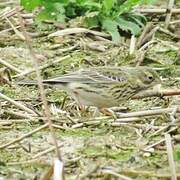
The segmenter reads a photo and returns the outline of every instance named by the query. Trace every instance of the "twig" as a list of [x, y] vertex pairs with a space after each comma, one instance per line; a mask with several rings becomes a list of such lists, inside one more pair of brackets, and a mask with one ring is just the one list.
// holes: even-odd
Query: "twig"
[[170, 24], [176, 24], [180, 23], [180, 20], [173, 20], [175, 21], [171, 21]]
[[44, 106], [44, 113], [46, 118], [47, 118], [49, 130], [50, 130], [51, 135], [54, 145], [56, 148], [56, 159], [54, 162], [54, 174], [55, 176], [57, 173], [55, 170], [57, 170], [57, 168], [56, 167], [61, 165], [61, 173], [59, 174], [58, 175], [58, 178], [63, 180], [64, 178], [64, 174], [63, 167], [62, 158], [59, 147], [58, 146], [54, 131], [51, 119], [51, 114], [48, 105], [45, 93], [44, 88], [42, 81], [42, 80], [39, 69], [38, 68], [38, 60], [36, 56], [31, 43], [31, 39], [30, 38], [26, 32], [24, 24], [22, 17], [21, 17], [19, 12], [17, 13], [20, 23], [20, 24], [22, 28], [23, 35], [25, 38], [25, 40], [32, 58], [32, 59], [36, 73], [39, 90], [40, 90], [41, 98], [42, 101]]
[[171, 17], [172, 13], [172, 9], [174, 5], [174, 0], [169, 0], [169, 1], [167, 8], [167, 12], [166, 10], [167, 13], [165, 21], [165, 27], [168, 28]]
[[174, 163], [173, 152], [171, 138], [171, 136], [169, 134], [165, 134], [165, 136], [167, 151], [168, 158], [171, 174], [171, 180], [177, 180], [176, 172], [175, 161]]
[[24, 165], [35, 163], [38, 164], [39, 163], [47, 165], [47, 162], [44, 162], [40, 159], [33, 159], [25, 161], [12, 162], [8, 162], [7, 165], [10, 166]]
[[88, 33], [98, 36], [106, 37], [106, 38], [110, 37], [110, 35], [105, 33], [100, 32], [91, 30], [84, 28], [67, 28], [59, 31], [57, 31], [53, 33], [48, 35], [49, 38], [58, 36], [62, 36], [72, 34], [84, 33]]
[[0, 124], [12, 123], [10, 124], [15, 123], [26, 123], [35, 122], [39, 122], [39, 120], [37, 119], [29, 119], [31, 120], [25, 119], [11, 119], [9, 120], [0, 120]]
[[79, 46], [79, 43], [76, 43], [76, 44], [70, 47], [65, 48], [63, 49], [59, 49], [60, 45], [61, 44], [57, 44], [50, 47], [49, 49], [56, 49], [55, 54], [57, 56], [63, 54], [61, 53], [69, 52], [75, 50], [77, 50]]
[[153, 40], [149, 41], [142, 46], [139, 50], [140, 51], [147, 49], [151, 44], [157, 43], [157, 41], [156, 40]]
[[134, 99], [139, 99], [147, 97], [152, 97], [156, 96], [156, 97], [171, 96], [180, 95], [180, 89], [168, 89], [170, 90], [166, 89], [168, 90], [163, 90], [159, 91], [155, 90], [150, 90], [142, 91], [131, 98]]
[[121, 122], [114, 122], [110, 124], [114, 127], [124, 126], [128, 127], [127, 126], [136, 128], [147, 129], [148, 126], [150, 126], [150, 128], [156, 130], [160, 128], [159, 126], [155, 126], [142, 124], [136, 124]]
[[135, 117], [130, 117], [132, 118], [120, 118], [115, 120], [115, 122], [134, 122], [141, 121], [143, 119]]
[[101, 170], [102, 175], [103, 174], [107, 174], [112, 175], [116, 177], [118, 177], [118, 179], [123, 180], [132, 180], [132, 178], [126, 176], [118, 173], [111, 170], [108, 170], [104, 169], [106, 170]]
[[[54, 151], [56, 148], [57, 147], [52, 146], [54, 147], [51, 147], [37, 154], [32, 157], [34, 159], [36, 159], [40, 157], [49, 153], [50, 152]], [[58, 148], [63, 146], [63, 143], [62, 143], [58, 145]]]
[[47, 127], [48, 127], [48, 123], [45, 124], [39, 127], [28, 133], [13, 140], [8, 143], [5, 144], [0, 146], [0, 149], [3, 149], [11, 145], [21, 141], [26, 138], [39, 131]]
[[134, 53], [136, 45], [136, 38], [133, 34], [131, 37], [130, 44], [129, 53], [130, 55]]
[[145, 27], [142, 33], [141, 34], [141, 35], [138, 40], [137, 43], [137, 48], [140, 48], [141, 47], [143, 43], [142, 42], [147, 33], [151, 30], [153, 25], [152, 24], [151, 22], [148, 22]]
[[148, 150], [160, 144], [165, 142], [165, 139], [163, 139], [159, 140], [159, 141], [154, 143], [151, 145], [150, 145], [143, 149], [145, 151], [150, 151]]
[[23, 118], [28, 118], [25, 120], [27, 121], [27, 119], [33, 119], [31, 118], [33, 117], [29, 115], [21, 112], [17, 112], [7, 109], [9, 110], [5, 109], [7, 110], [1, 109], [0, 112], [0, 114], [1, 112], [0, 117], [2, 113], [3, 115], [4, 113], [9, 115]]
[[97, 43], [93, 42], [91, 43], [86, 43], [85, 41], [85, 46], [86, 46], [90, 49], [98, 51], [103, 52], [106, 50], [106, 47]]
[[10, 121], [11, 122], [7, 121], [3, 121], [5, 122], [0, 121], [0, 127], [5, 126], [9, 125], [8, 126], [12, 125], [12, 122]]
[[[156, 177], [162, 179], [169, 179], [171, 178], [171, 174], [165, 173], [160, 174], [156, 172], [148, 171], [143, 171], [129, 170], [125, 169], [127, 170], [120, 170], [120, 173], [130, 176], [135, 177], [133, 176], [143, 177], [141, 176], [145, 177], [143, 176], [148, 177]], [[178, 180], [180, 177], [180, 173], [177, 173]]]
[[8, 10], [8, 13], [7, 11], [0, 13], [0, 19], [2, 19], [2, 20], [6, 18], [4, 17], [10, 18], [8, 17], [12, 16], [17, 13], [18, 10], [19, 12], [24, 8], [19, 8], [15, 7], [15, 8]]
[[[9, 29], [5, 29], [0, 31], [0, 35], [4, 33], [6, 33], [14, 29], [12, 28], [7, 28]], [[20, 28], [20, 26], [15, 26], [16, 29]]]
[[34, 116], [38, 116], [37, 115], [34, 111], [19, 103], [8, 97], [1, 93], [0, 94], [0, 98], [2, 98], [14, 105], [22, 110], [23, 110], [29, 113]]
[[35, 16], [34, 15], [33, 13], [27, 13], [25, 14], [21, 14], [21, 18], [22, 17], [26, 19], [31, 19]]
[[161, 32], [162, 32], [170, 36], [175, 39], [180, 39], [180, 36], [171, 32], [167, 29], [163, 29], [162, 27], [159, 27], [158, 31]]
[[17, 68], [9, 63], [0, 58], [0, 64], [1, 64], [16, 72], [18, 73], [22, 73], [22, 71]]
[[[173, 126], [178, 122], [179, 122], [178, 118], [177, 120], [173, 119], [173, 121], [172, 121], [167, 125], [161, 128], [149, 136], [150, 137], [157, 135], [162, 132], [168, 129], [172, 126]], [[177, 114], [177, 106], [174, 108], [173, 109], [169, 114], [170, 114], [170, 118], [172, 114], [174, 116], [176, 112]], [[176, 126], [174, 130], [177, 128]]]
[[[150, 42], [151, 42], [152, 38], [156, 32], [159, 28], [159, 26], [154, 27], [150, 32], [149, 32], [145, 35], [141, 41], [141, 45], [145, 46], [146, 41], [147, 43]], [[142, 50], [142, 47], [139, 49]]]
[[[125, 113], [117, 113], [118, 118], [122, 118], [137, 117], [147, 116], [158, 115], [164, 113], [169, 113], [173, 111], [175, 109], [173, 108], [164, 108], [160, 109], [152, 110], [147, 110], [135, 112]], [[180, 107], [178, 107], [177, 112], [180, 112]]]
[[22, 33], [18, 30], [16, 28], [6, 16], [5, 18], [11, 27], [14, 31], [17, 36], [22, 40], [23, 40], [24, 42], [25, 38]]
[[150, 137], [151, 137], [155, 136], [169, 128], [171, 126], [167, 125], [169, 126], [165, 126], [159, 129], [149, 136]]
[[[49, 67], [50, 66], [54, 65], [71, 57], [72, 56], [68, 55], [66, 56], [65, 56], [56, 60], [55, 60], [51, 62], [38, 67], [38, 70], [42, 70]], [[30, 70], [29, 70], [21, 73], [14, 76], [12, 77], [15, 78], [25, 76], [32, 73], [36, 71], [35, 68]]]
[[[166, 13], [167, 9], [163, 8], [154, 8], [150, 9], [146, 8], [141, 8], [143, 9], [137, 9], [133, 10], [136, 12], [144, 13], [148, 13], [152, 14], [150, 13], [155, 14], [153, 13], [158, 14], [162, 14]], [[172, 14], [179, 14], [180, 12], [180, 8], [173, 8], [172, 10]]]
[[15, 4], [15, 1], [9, 1], [5, 2], [0, 2], [0, 8], [5, 7], [9, 5], [11, 5]]

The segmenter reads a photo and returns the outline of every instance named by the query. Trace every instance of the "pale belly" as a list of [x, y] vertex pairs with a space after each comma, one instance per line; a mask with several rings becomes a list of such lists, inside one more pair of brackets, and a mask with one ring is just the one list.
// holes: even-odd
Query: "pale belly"
[[100, 108], [112, 107], [119, 106], [119, 104], [109, 93], [107, 94], [101, 89], [95, 89], [91, 88], [91, 90], [89, 90], [89, 86], [84, 86], [83, 88], [79, 88], [80, 86], [79, 84], [75, 83], [71, 83], [66, 90], [71, 97], [74, 98], [79, 105], [92, 106], [94, 106]]

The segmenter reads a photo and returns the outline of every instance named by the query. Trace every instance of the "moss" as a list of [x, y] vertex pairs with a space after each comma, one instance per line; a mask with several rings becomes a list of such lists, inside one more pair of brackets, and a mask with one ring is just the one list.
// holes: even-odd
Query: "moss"
[[89, 137], [93, 136], [93, 131], [91, 129], [87, 128], [82, 128], [78, 129], [73, 129], [75, 130], [71, 129], [68, 129], [64, 131], [61, 131], [59, 134], [60, 138], [62, 136], [67, 137], [71, 136], [72, 137]]
[[85, 147], [78, 150], [80, 154], [87, 158], [93, 158], [97, 157], [95, 158], [103, 157], [109, 159], [119, 160], [121, 161], [128, 160], [131, 156], [133, 152], [132, 151], [132, 150], [113, 149], [109, 148], [109, 146], [105, 146], [101, 145], [102, 146], [97, 146], [93, 145], [95, 146], [85, 146]]

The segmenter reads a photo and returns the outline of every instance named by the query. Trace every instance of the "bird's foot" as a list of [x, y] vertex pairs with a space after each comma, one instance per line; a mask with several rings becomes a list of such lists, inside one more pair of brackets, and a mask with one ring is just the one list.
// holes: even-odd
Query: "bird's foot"
[[100, 112], [104, 114], [104, 115], [111, 116], [115, 119], [117, 119], [116, 113], [112, 110], [111, 109], [103, 108], [102, 108], [101, 107]]

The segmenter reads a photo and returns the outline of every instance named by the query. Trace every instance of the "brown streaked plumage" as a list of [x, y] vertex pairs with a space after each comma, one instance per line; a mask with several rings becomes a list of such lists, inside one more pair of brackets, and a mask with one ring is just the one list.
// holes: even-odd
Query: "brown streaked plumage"
[[[90, 106], [95, 106], [99, 108], [106, 108], [116, 106], [118, 106], [125, 101], [126, 101], [139, 92], [160, 83], [160, 79], [157, 74], [152, 68], [146, 67], [98, 67], [96, 68], [82, 69], [78, 71], [63, 75], [56, 78], [51, 79], [47, 80], [43, 80], [43, 83], [61, 88], [67, 92], [71, 96], [81, 105]], [[23, 82], [20, 84], [30, 84], [35, 82]]]

